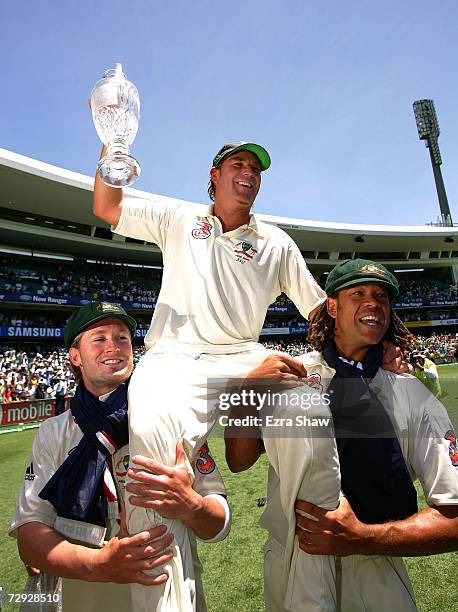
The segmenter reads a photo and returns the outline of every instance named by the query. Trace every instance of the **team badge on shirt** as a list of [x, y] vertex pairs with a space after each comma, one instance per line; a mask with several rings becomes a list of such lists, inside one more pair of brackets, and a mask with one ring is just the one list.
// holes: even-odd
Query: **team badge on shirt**
[[321, 383], [321, 376], [320, 374], [316, 372], [317, 373], [312, 373], [307, 376], [306, 382], [308, 386], [321, 392], [323, 391], [323, 387]]
[[115, 469], [114, 469], [116, 477], [118, 481], [121, 485], [124, 485], [129, 465], [129, 455], [125, 455], [116, 462]]
[[446, 432], [444, 437], [449, 443], [449, 455], [453, 466], [458, 467], [458, 453], [457, 438], [455, 433], [451, 430]]
[[215, 469], [216, 465], [214, 460], [210, 454], [207, 444], [205, 444], [200, 448], [195, 464], [197, 469], [200, 473], [204, 474], [208, 474], [212, 473]]
[[209, 222], [198, 222], [196, 227], [193, 229], [191, 233], [193, 238], [198, 239], [204, 239], [208, 238], [211, 234], [212, 226]]
[[236, 258], [240, 263], [244, 263], [253, 259], [257, 252], [257, 251], [249, 242], [245, 241], [241, 241], [236, 243], [234, 247], [234, 253], [236, 254]]

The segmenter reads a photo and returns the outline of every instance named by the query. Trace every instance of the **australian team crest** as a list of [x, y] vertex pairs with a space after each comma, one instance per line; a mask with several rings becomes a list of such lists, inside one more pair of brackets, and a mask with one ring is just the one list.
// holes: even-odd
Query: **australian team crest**
[[366, 264], [361, 268], [361, 272], [365, 272], [375, 274], [381, 276], [385, 276], [385, 272], [373, 264]]
[[236, 258], [240, 263], [244, 263], [253, 259], [257, 252], [257, 251], [249, 242], [245, 241], [241, 241], [236, 243], [234, 247], [234, 253], [236, 254]]
[[207, 444], [204, 444], [199, 450], [195, 464], [198, 471], [203, 474], [208, 474], [212, 473], [215, 469], [216, 465], [214, 460], [210, 454]]
[[193, 229], [191, 233], [193, 238], [198, 239], [204, 239], [208, 238], [211, 234], [212, 226], [210, 223], [205, 221], [206, 222], [197, 222], [197, 226]]
[[444, 437], [449, 443], [449, 455], [453, 466], [458, 467], [458, 453], [457, 438], [455, 433], [451, 430], [446, 432]]
[[115, 466], [115, 472], [117, 479], [121, 486], [125, 484], [127, 473], [129, 466], [129, 456], [128, 454], [121, 457], [117, 462]]
[[308, 386], [321, 392], [323, 391], [323, 387], [321, 383], [321, 376], [319, 373], [315, 372], [316, 373], [312, 373], [307, 376], [306, 383]]
[[97, 311], [108, 312], [115, 312], [118, 314], [119, 310], [119, 306], [116, 304], [111, 303], [107, 302], [101, 302], [96, 305], [96, 309]]

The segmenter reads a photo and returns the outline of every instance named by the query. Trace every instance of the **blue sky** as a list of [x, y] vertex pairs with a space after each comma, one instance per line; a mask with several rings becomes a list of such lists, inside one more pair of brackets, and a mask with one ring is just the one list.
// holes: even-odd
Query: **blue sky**
[[0, 2], [2, 94], [0, 98], [1, 147], [85, 174], [93, 174], [100, 147], [87, 104], [92, 86], [105, 70], [121, 60], [128, 76], [139, 88], [142, 106], [140, 129], [131, 153], [140, 161], [143, 173], [137, 185], [140, 189], [206, 203], [206, 184], [212, 157], [224, 142], [239, 139], [260, 142], [271, 152], [272, 168], [264, 174], [256, 211], [315, 220], [369, 223], [422, 224], [436, 219], [439, 211], [428, 153], [417, 134], [411, 103], [418, 98], [434, 98], [442, 132], [439, 140], [443, 161], [442, 170], [453, 218], [458, 222], [458, 45], [457, 41], [458, 5], [455, 0], [426, 1], [354, 0], [321, 2], [308, 0], [147, 0], [102, 2], [97, 0], [43, 0], [35, 2]]

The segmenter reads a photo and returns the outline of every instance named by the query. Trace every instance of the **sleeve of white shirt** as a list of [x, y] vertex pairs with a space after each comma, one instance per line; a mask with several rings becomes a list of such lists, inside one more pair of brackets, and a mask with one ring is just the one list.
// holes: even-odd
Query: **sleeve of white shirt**
[[196, 492], [203, 496], [211, 494], [216, 494], [226, 496], [226, 489], [222, 478], [214, 458], [211, 454], [210, 450], [207, 444], [204, 444], [200, 449], [194, 463], [194, 469], [195, 479], [193, 487]]
[[226, 489], [223, 480], [207, 444], [204, 444], [199, 451], [194, 464], [194, 468], [195, 478], [193, 486], [195, 491], [204, 497], [210, 496], [217, 500], [223, 507], [225, 511], [225, 522], [223, 527], [219, 533], [211, 539], [201, 540], [206, 543], [213, 543], [223, 540], [228, 534], [230, 530], [232, 517], [230, 507], [226, 500]]
[[29, 522], [40, 522], [50, 527], [54, 527], [56, 513], [52, 504], [38, 496], [39, 493], [53, 475], [57, 468], [51, 452], [51, 444], [53, 435], [52, 428], [48, 427], [46, 420], [38, 430], [33, 443], [32, 451], [21, 489], [17, 500], [12, 520], [9, 529], [9, 534], [16, 537], [18, 527]]
[[290, 238], [287, 244], [283, 250], [280, 271], [280, 283], [281, 289], [294, 303], [304, 318], [308, 319], [311, 311], [324, 302], [326, 298], [326, 294], [317, 283], [310, 272], [298, 247]]
[[422, 486], [428, 505], [458, 505], [458, 462], [454, 453], [453, 444], [449, 439], [454, 430], [445, 408], [426, 388], [422, 383], [414, 378], [408, 380], [409, 390], [410, 411], [409, 436], [409, 460]]
[[111, 227], [113, 232], [121, 235], [157, 244], [162, 251], [164, 249], [167, 233], [174, 215], [180, 205], [179, 201], [164, 196], [154, 195], [148, 198], [133, 196], [124, 196], [122, 203], [120, 219], [115, 227]]

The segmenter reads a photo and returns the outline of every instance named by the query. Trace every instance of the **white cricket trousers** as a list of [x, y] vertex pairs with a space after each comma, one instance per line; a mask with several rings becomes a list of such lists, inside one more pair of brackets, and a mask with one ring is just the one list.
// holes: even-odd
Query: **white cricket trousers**
[[[418, 612], [411, 583], [408, 576], [403, 559], [398, 557], [352, 555], [344, 557], [317, 557], [323, 559], [323, 569], [327, 568], [319, 582], [313, 583], [318, 574], [299, 574], [298, 579], [302, 581], [304, 587], [301, 593], [297, 592], [294, 601], [287, 598], [288, 580], [284, 570], [285, 563], [284, 548], [273, 538], [269, 537], [264, 547], [264, 592], [266, 612], [378, 612]], [[313, 596], [313, 590], [318, 597]], [[302, 564], [303, 570], [306, 564]], [[301, 554], [306, 555], [302, 550]]]
[[[297, 499], [307, 501], [324, 508], [334, 509], [339, 505], [340, 487], [340, 468], [329, 404], [323, 401], [322, 390], [303, 384], [297, 387], [283, 391], [272, 412], [272, 427], [266, 424], [263, 428], [263, 441], [269, 461], [278, 478], [278, 489], [267, 502], [267, 509], [261, 522], [271, 533], [265, 548], [265, 601], [268, 612], [285, 610], [315, 612], [331, 612], [336, 610], [336, 577], [333, 557], [306, 554], [299, 547], [295, 532], [296, 526], [295, 503]], [[276, 530], [275, 513], [285, 515], [288, 525], [288, 533], [279, 535]], [[280, 543], [277, 538], [282, 536], [284, 541]]]
[[[219, 355], [203, 354], [195, 357], [184, 354], [159, 354], [148, 351], [135, 368], [129, 387], [129, 416], [130, 456], [144, 455], [169, 466], [175, 465], [177, 443], [182, 438], [188, 456], [190, 473], [195, 455], [215, 424], [219, 413], [217, 404], [220, 392], [228, 379], [242, 378], [272, 353], [259, 345], [259, 349], [233, 354]], [[164, 586], [144, 587], [140, 585], [131, 585], [134, 612], [190, 612], [205, 610], [205, 604], [196, 600], [195, 578], [193, 564], [193, 557], [187, 528], [181, 521], [164, 519], [153, 511], [131, 506], [126, 495], [126, 508], [129, 533], [135, 534], [162, 522], [173, 535], [174, 558], [165, 567], [170, 577]]]

